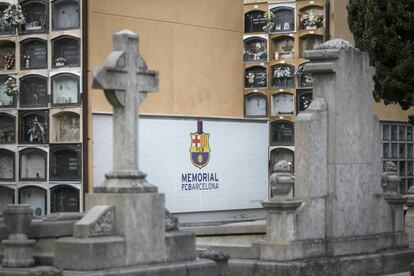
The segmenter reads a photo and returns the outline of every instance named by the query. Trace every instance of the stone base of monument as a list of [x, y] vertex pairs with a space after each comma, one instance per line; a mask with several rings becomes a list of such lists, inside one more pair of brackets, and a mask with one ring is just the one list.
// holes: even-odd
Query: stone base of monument
[[387, 251], [371, 254], [358, 255], [326, 258], [314, 258], [302, 260], [284, 262], [255, 260], [247, 259], [230, 259], [229, 264], [230, 276], [286, 275], [293, 276], [363, 276], [391, 274], [408, 271], [410, 270], [410, 264], [413, 259], [414, 249], [405, 249], [407, 250]]
[[197, 255], [196, 249], [195, 234], [191, 232], [179, 231], [174, 231], [172, 232], [167, 232], [165, 238], [166, 247], [167, 253], [167, 262], [177, 262], [196, 259]]
[[8, 268], [0, 267], [0, 276], [61, 276], [63, 275], [61, 270], [57, 269], [56, 267], [48, 266], [36, 266], [38, 267], [24, 268]]

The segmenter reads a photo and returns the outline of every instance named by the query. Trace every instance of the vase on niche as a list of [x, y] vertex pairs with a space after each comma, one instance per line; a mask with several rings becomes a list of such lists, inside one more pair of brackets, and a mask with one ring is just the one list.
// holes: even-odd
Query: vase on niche
[[307, 25], [306, 28], [306, 30], [313, 30], [317, 29], [317, 25]]

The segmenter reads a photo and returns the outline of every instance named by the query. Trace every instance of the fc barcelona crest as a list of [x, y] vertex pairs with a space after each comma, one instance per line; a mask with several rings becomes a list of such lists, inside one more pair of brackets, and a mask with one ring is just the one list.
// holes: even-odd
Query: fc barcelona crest
[[204, 167], [208, 164], [210, 157], [210, 153], [211, 151], [209, 145], [209, 134], [203, 132], [203, 122], [198, 120], [197, 125], [197, 132], [190, 134], [191, 143], [190, 150], [190, 157], [193, 165], [200, 169]]

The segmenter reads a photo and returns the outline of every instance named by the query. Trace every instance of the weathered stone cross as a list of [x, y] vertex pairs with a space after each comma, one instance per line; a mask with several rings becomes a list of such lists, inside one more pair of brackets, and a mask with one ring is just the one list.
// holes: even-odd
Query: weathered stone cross
[[103, 89], [106, 97], [113, 107], [113, 171], [105, 175], [106, 179], [103, 187], [96, 187], [94, 192], [156, 192], [158, 188], [148, 183], [145, 179], [146, 175], [139, 170], [137, 154], [138, 154], [138, 107], [143, 101], [148, 91], [158, 91], [158, 72], [148, 70], [144, 60], [138, 52], [138, 35], [128, 30], [123, 30], [113, 35], [113, 51], [108, 57], [103, 67], [93, 71], [93, 88]]

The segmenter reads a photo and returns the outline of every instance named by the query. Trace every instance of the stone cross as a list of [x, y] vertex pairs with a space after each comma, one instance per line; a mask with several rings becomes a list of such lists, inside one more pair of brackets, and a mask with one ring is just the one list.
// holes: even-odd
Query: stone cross
[[96, 187], [94, 192], [156, 192], [158, 188], [148, 183], [145, 179], [146, 175], [139, 170], [137, 154], [138, 154], [138, 107], [143, 101], [147, 92], [158, 90], [158, 72], [148, 70], [145, 62], [138, 52], [138, 35], [128, 30], [124, 30], [113, 34], [113, 50], [108, 57], [103, 67], [99, 68], [93, 72], [93, 88], [103, 89], [106, 97], [113, 107], [113, 171], [105, 175], [106, 179], [103, 187]]

